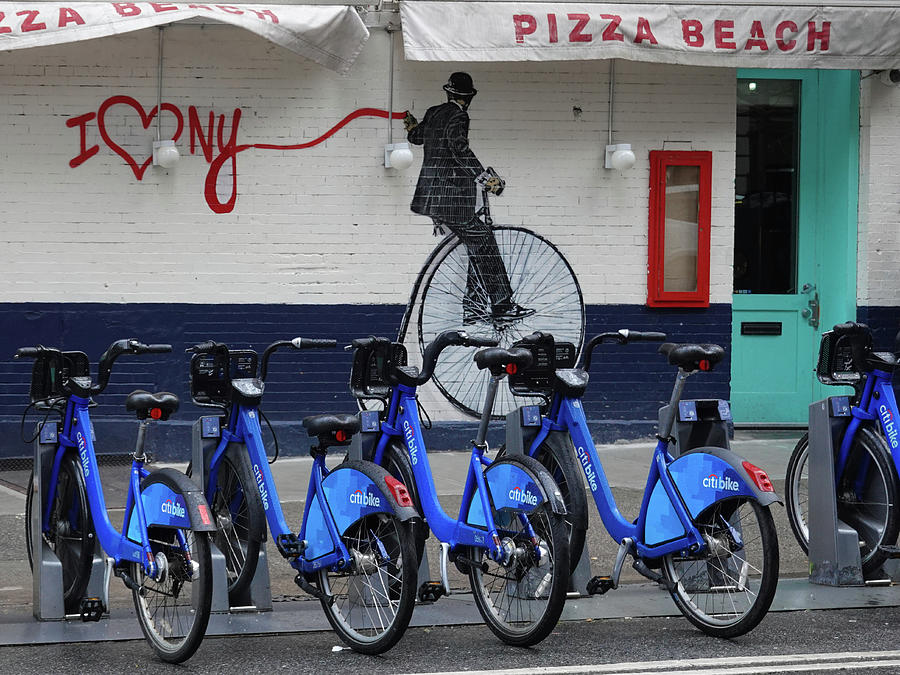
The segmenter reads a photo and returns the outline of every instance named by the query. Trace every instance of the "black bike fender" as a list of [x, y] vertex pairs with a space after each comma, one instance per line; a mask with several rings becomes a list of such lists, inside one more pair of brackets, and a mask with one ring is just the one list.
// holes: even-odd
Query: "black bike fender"
[[159, 484], [164, 485], [172, 495], [179, 496], [184, 500], [184, 507], [190, 522], [191, 530], [201, 532], [216, 532], [216, 526], [212, 516], [211, 510], [200, 488], [189, 478], [184, 474], [172, 468], [164, 468], [152, 472], [141, 483], [140, 490], [149, 525], [165, 526], [165, 522], [157, 522], [155, 511], [167, 506], [168, 498], [158, 503], [151, 498], [148, 492], [152, 485]]
[[570, 489], [570, 498], [572, 506], [567, 519], [576, 528], [587, 530], [588, 526], [588, 506], [586, 494], [583, 488], [582, 478], [583, 474], [582, 470], [575, 460], [575, 449], [570, 437], [566, 431], [551, 431], [544, 442], [551, 450], [560, 465], [567, 465], [570, 474], [576, 482]]
[[774, 503], [784, 504], [782, 498], [774, 491], [764, 491], [758, 488], [753, 479], [743, 465], [744, 459], [731, 451], [723, 448], [715, 447], [701, 447], [690, 450], [679, 457], [682, 457], [693, 454], [702, 453], [713, 455], [729, 465], [740, 477], [747, 485], [754, 494], [761, 506], [768, 506]]

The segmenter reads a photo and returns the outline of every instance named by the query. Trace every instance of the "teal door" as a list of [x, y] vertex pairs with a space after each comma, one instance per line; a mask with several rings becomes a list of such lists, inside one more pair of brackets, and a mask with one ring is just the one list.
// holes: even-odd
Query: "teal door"
[[738, 70], [737, 87], [734, 274], [731, 402], [736, 423], [805, 424], [810, 402], [824, 395], [814, 375], [820, 336], [834, 324], [856, 318], [856, 268], [859, 106], [858, 99], [859, 76], [856, 71], [774, 70]]

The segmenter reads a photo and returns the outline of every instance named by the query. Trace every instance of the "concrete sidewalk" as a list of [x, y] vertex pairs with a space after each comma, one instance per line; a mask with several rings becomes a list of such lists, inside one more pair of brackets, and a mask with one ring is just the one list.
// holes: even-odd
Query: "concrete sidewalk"
[[[0, 603], [0, 626], [7, 640], [38, 638], [37, 625], [31, 618], [31, 576], [24, 545], [24, 507], [28, 471], [0, 472]], [[878, 605], [900, 605], [900, 587], [833, 589], [807, 583], [808, 562], [791, 534], [784, 508], [772, 507], [780, 544], [780, 582], [774, 610], [793, 610]], [[265, 615], [217, 617], [211, 625], [211, 634], [229, 632], [279, 632], [328, 628], [320, 607], [293, 584], [294, 571], [274, 554], [270, 543], [269, 568], [275, 611]], [[564, 619], [674, 615], [678, 613], [668, 595], [626, 566], [620, 589], [601, 597], [570, 599]], [[637, 516], [654, 442], [649, 440], [603, 445], [597, 448], [621, 512], [627, 516]], [[737, 430], [731, 449], [766, 470], [781, 493], [788, 457], [802, 432]], [[312, 460], [307, 458], [281, 458], [271, 467], [288, 522], [298, 528]], [[436, 452], [428, 454], [441, 502], [448, 514], [457, 513], [469, 458], [468, 452]], [[415, 625], [481, 622], [470, 595], [463, 593], [417, 609]], [[105, 629], [106, 640], [139, 637], [137, 623], [133, 620], [130, 593], [114, 578], [109, 589], [112, 618]], [[610, 573], [617, 548], [602, 526], [593, 504], [589, 499], [590, 526], [587, 543], [592, 575]], [[100, 467], [112, 521], [121, 521], [128, 465]], [[437, 578], [438, 548], [432, 536], [427, 547], [433, 578]], [[450, 586], [464, 592], [469, 582], [453, 569]], [[55, 641], [56, 629], [42, 626], [39, 631], [45, 641]], [[86, 637], [98, 635], [84, 627]]]

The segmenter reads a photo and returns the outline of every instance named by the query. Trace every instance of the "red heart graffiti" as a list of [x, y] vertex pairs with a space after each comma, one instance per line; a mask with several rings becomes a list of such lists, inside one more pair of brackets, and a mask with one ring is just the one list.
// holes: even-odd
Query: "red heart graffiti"
[[[110, 138], [105, 126], [105, 114], [110, 107], [119, 104], [128, 105], [138, 112], [144, 129], [148, 129], [152, 121], [158, 115], [158, 108], [154, 107], [149, 113], [145, 112], [141, 104], [132, 97], [121, 95], [108, 98], [103, 102], [98, 111], [97, 118], [100, 134], [108, 147], [122, 157], [131, 168], [137, 179], [141, 180], [152, 159], [152, 155], [139, 166], [137, 162], [131, 154]], [[170, 103], [163, 103], [161, 106], [162, 110], [172, 113], [177, 121], [177, 129], [171, 140], [177, 141], [182, 133], [184, 125], [183, 116], [179, 109]]]

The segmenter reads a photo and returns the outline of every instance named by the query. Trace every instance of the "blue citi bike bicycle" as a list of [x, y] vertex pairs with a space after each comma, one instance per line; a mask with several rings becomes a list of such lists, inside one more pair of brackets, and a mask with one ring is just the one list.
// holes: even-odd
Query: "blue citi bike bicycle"
[[[424, 349], [422, 371], [406, 365], [406, 348], [385, 338], [369, 337], [352, 341], [351, 348], [355, 350], [350, 391], [359, 399], [381, 399], [385, 409], [363, 413], [380, 417], [369, 450], [374, 461], [406, 485], [415, 504], [425, 518], [425, 523], [414, 523], [416, 554], [420, 560], [429, 527], [441, 543], [441, 582], [425, 582], [418, 592], [422, 600], [435, 600], [451, 591], [447, 573], [449, 561], [468, 577], [476, 605], [489, 628], [505, 643], [526, 647], [544, 639], [556, 625], [564, 604], [569, 572], [569, 557], [563, 518], [565, 510], [559, 490], [545, 469], [529, 457], [509, 457], [492, 461], [486, 455], [488, 448], [485, 439], [498, 384], [507, 374], [530, 363], [531, 355], [526, 349], [509, 350], [496, 347], [496, 340], [468, 336], [464, 331], [444, 331]], [[455, 519], [444, 511], [439, 501], [423, 437], [416, 388], [430, 379], [442, 350], [449, 347], [491, 347], [474, 353], [475, 366], [491, 373], [477, 437], [474, 441], [459, 515]]]
[[619, 546], [612, 575], [591, 578], [586, 591], [601, 594], [617, 587], [626, 556], [632, 556], [634, 570], [667, 588], [682, 614], [705, 633], [720, 637], [736, 637], [754, 628], [768, 611], [776, 590], [779, 559], [777, 536], [769, 506], [779, 500], [766, 473], [723, 447], [700, 447], [674, 456], [670, 453], [675, 416], [686, 379], [695, 372], [712, 370], [725, 354], [719, 345], [663, 343], [659, 350], [678, 371], [669, 405], [661, 409], [658, 437], [637, 519], [629, 520], [619, 512], [590, 433], [581, 399], [588, 385], [592, 351], [603, 342], [622, 345], [638, 341], [665, 341], [663, 333], [623, 330], [598, 334], [587, 343], [582, 367], [574, 367], [576, 348], [572, 343], [556, 343], [551, 334], [536, 332], [515, 344], [532, 352], [534, 365], [510, 376], [509, 385], [514, 395], [543, 398], [547, 404], [542, 416], [538, 406], [525, 406], [520, 414], [531, 417], [531, 436], [523, 434], [523, 451], [543, 464], [554, 477], [566, 502], [569, 545], [576, 561], [581, 556], [587, 524], [587, 502], [581, 476], [586, 480], [604, 526]]
[[329, 622], [344, 642], [357, 651], [373, 655], [388, 650], [402, 637], [411, 617], [415, 602], [416, 560], [409, 522], [418, 518], [405, 486], [373, 463], [348, 459], [329, 471], [324, 460], [329, 447], [346, 447], [360, 427], [358, 415], [321, 415], [303, 418], [302, 424], [316, 441], [310, 451], [314, 460], [299, 534], [295, 534], [286, 522], [266, 453], [259, 420], [270, 355], [280, 348], [306, 349], [336, 347], [335, 340], [298, 338], [274, 342], [263, 351], [257, 378], [258, 354], [251, 350], [229, 350], [227, 345], [210, 341], [191, 347], [191, 393], [195, 404], [218, 408], [228, 417], [219, 444], [205, 459], [205, 492], [218, 528], [213, 541], [225, 557], [229, 596], [235, 598], [247, 590], [254, 576], [267, 522], [277, 550], [297, 572], [294, 583], [321, 602]]
[[209, 537], [215, 528], [203, 493], [183, 474], [168, 468], [149, 472], [144, 465], [149, 460], [144, 451], [145, 435], [151, 420], [165, 420], [178, 409], [179, 400], [173, 393], [134, 391], [126, 399], [126, 409], [137, 414], [139, 426], [128, 487], [122, 531], [118, 532], [110, 522], [100, 478], [89, 411], [93, 399], [106, 389], [114, 362], [121, 356], [171, 352], [171, 345], [146, 345], [133, 338], [114, 342], [99, 359], [97, 383], [91, 380], [88, 358], [84, 353], [43, 347], [18, 348], [15, 358], [34, 357], [31, 390], [32, 407], [48, 410], [43, 427], [53, 412], [62, 416], [57, 425], [58, 443], [44, 494], [36, 496], [33, 473], [26, 502], [26, 543], [30, 564], [42, 556], [32, 540], [30, 525], [36, 498], [40, 509], [42, 538], [61, 562], [65, 613], [80, 613], [84, 620], [99, 620], [106, 609], [99, 598], [83, 598], [90, 577], [96, 541], [110, 559], [114, 572], [132, 592], [137, 617], [146, 639], [161, 659], [178, 664], [194, 654], [205, 634], [211, 609], [212, 579]]
[[[849, 411], [835, 459], [837, 518], [856, 530], [859, 536], [860, 557], [864, 576], [873, 573], [890, 557], [899, 557], [896, 545], [900, 524], [897, 505], [900, 494], [900, 414], [893, 388], [893, 378], [898, 366], [898, 358], [894, 353], [874, 351], [871, 331], [867, 325], [850, 322], [837, 325], [821, 337], [816, 377], [825, 385], [852, 386], [855, 394], [847, 397], [845, 408]], [[786, 503], [790, 524], [800, 546], [807, 553], [809, 546], [808, 508], [808, 486], [809, 433], [797, 442], [788, 463], [786, 477]]]

